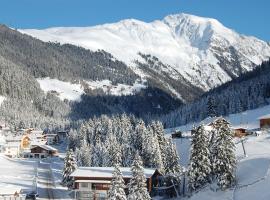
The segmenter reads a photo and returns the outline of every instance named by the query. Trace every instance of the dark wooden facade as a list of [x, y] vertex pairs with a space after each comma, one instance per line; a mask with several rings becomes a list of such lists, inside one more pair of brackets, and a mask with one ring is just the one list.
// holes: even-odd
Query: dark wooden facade
[[172, 138], [182, 138], [182, 132], [181, 131], [177, 131], [173, 133], [172, 134]]
[[270, 128], [270, 117], [268, 118], [261, 118], [260, 121], [260, 128], [262, 129], [266, 128]]
[[59, 153], [55, 150], [48, 150], [43, 148], [39, 146], [38, 146], [31, 148], [31, 153], [34, 154], [44, 154], [44, 153], [49, 155], [54, 156], [58, 154]]
[[244, 128], [236, 128], [238, 129], [234, 129], [235, 137], [239, 137], [239, 138], [243, 137], [247, 135], [247, 130]]

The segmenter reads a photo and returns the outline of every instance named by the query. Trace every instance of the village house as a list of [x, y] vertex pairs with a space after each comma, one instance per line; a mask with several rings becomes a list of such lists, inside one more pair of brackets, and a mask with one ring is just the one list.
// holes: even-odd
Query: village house
[[62, 130], [64, 131], [58, 131], [57, 134], [59, 142], [61, 142], [62, 140], [62, 142], [66, 140], [68, 135], [68, 131]]
[[[107, 198], [108, 192], [111, 182], [114, 169], [113, 167], [78, 167], [70, 176], [73, 177], [74, 183], [74, 187], [76, 198], [74, 199], [95, 199], [99, 200]], [[147, 189], [150, 194], [154, 187], [158, 185], [158, 177], [163, 176], [155, 169], [144, 169], [144, 173], [146, 177], [147, 181]], [[130, 180], [132, 176], [131, 168], [120, 168], [126, 185], [127, 185]]]
[[30, 148], [30, 152], [29, 157], [38, 158], [45, 158], [49, 157], [58, 156], [58, 150], [55, 148], [48, 145], [35, 145], [37, 146], [33, 146]]
[[47, 136], [46, 137], [47, 143], [45, 144], [50, 145], [55, 144], [59, 142], [59, 139], [57, 134], [49, 133], [45, 135]]
[[263, 116], [262, 115], [259, 119], [260, 123], [260, 128], [262, 129], [266, 129], [270, 128], [270, 114], [267, 115]]
[[232, 127], [232, 128], [234, 132], [234, 136], [240, 138], [248, 135], [248, 129], [242, 126], [238, 126], [236, 127]]
[[9, 142], [6, 144], [5, 145], [4, 149], [5, 147], [4, 153], [5, 155], [12, 158], [17, 157], [19, 157], [20, 153], [20, 142]]

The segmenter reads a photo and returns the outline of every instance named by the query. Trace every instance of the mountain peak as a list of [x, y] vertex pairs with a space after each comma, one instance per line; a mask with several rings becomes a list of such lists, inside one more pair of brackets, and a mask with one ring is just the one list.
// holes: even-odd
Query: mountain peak
[[243, 36], [224, 26], [216, 19], [200, 17], [183, 13], [167, 15], [164, 19], [154, 21], [149, 23], [133, 19], [123, 20], [117, 23], [106, 24], [92, 27], [82, 28], [59, 28], [43, 30], [20, 30], [21, 32], [26, 33], [46, 41], [57, 41], [63, 43], [69, 43], [77, 45], [93, 50], [102, 49], [110, 53], [116, 58], [128, 64], [134, 65], [133, 61], [141, 58], [137, 53], [148, 54], [156, 57], [162, 62], [171, 66], [185, 78], [193, 84], [197, 85], [205, 90], [215, 87], [239, 75], [243, 72], [253, 69], [254, 66], [269, 58], [270, 54], [270, 46], [265, 42], [252, 37]]

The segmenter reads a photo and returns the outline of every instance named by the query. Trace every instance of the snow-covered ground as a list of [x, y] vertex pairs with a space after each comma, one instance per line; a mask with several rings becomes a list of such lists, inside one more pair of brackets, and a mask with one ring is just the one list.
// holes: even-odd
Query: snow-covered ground
[[138, 92], [142, 89], [145, 89], [146, 87], [145, 82], [143, 83], [141, 83], [137, 81], [132, 85], [121, 84], [113, 85], [111, 81], [107, 80], [104, 80], [100, 81], [86, 81], [86, 84], [87, 82], [89, 88], [93, 90], [96, 89], [101, 89], [107, 94], [113, 95], [115, 96], [130, 95], [134, 94]]
[[15, 193], [15, 191], [20, 192], [21, 189], [29, 191], [34, 190], [35, 190], [35, 185], [34, 183], [37, 172], [37, 161], [35, 160], [10, 159], [1, 154], [0, 157], [0, 193], [4, 194], [5, 192], [8, 193]]
[[[208, 186], [197, 193], [193, 194], [190, 198], [185, 198], [191, 200], [252, 200], [256, 199], [261, 200], [270, 200], [270, 138], [270, 133], [266, 133], [259, 136], [248, 136], [244, 143], [246, 151], [248, 156], [244, 157], [243, 149], [241, 143], [237, 142], [236, 147], [236, 153], [238, 161], [236, 175], [237, 179], [237, 183], [236, 187], [229, 189], [225, 191], [213, 191], [210, 186]], [[180, 156], [185, 155], [181, 163], [185, 166], [188, 162], [188, 158], [189, 144], [188, 139], [175, 139]]]
[[[46, 78], [38, 78], [37, 80], [39, 83], [41, 88], [44, 92], [55, 91], [60, 99], [62, 100], [66, 99], [72, 101], [80, 101], [81, 99], [81, 95], [85, 93], [82, 84], [78, 83], [73, 83], [61, 81], [57, 79], [52, 79], [48, 77]], [[113, 85], [111, 81], [107, 80], [102, 80], [98, 81], [84, 81], [85, 85], [86, 83], [91, 90], [100, 89], [105, 93], [111, 95], [117, 96], [128, 95], [132, 95], [147, 87], [144, 80], [141, 84], [141, 82], [137, 81], [132, 85], [121, 84]], [[0, 104], [1, 102], [1, 97], [0, 99]]]
[[0, 95], [0, 106], [6, 98], [6, 97]]
[[61, 80], [56, 79], [52, 79], [48, 77], [46, 78], [40, 78], [36, 80], [39, 82], [41, 88], [44, 92], [55, 91], [58, 93], [58, 97], [62, 100], [66, 99], [72, 101], [80, 101], [81, 96], [84, 92], [83, 88], [82, 88], [81, 84], [73, 84], [69, 82], [59, 81]]
[[[257, 109], [252, 110], [248, 110], [244, 112], [235, 114], [232, 114], [224, 117], [230, 122], [232, 127], [241, 127], [249, 129], [254, 129], [259, 128], [259, 118], [262, 116], [270, 114], [270, 105], [266, 105], [268, 106], [261, 107]], [[170, 133], [176, 130], [179, 130], [183, 132], [186, 132], [191, 130], [193, 126], [198, 126], [196, 125], [201, 124], [201, 122], [196, 122], [192, 123], [189, 123], [189, 124], [173, 128], [167, 129], [165, 131], [166, 133]], [[202, 121], [204, 122], [209, 121], [206, 119]]]
[[[228, 189], [227, 191], [213, 191], [210, 186], [208, 186], [197, 193], [193, 194], [190, 198], [185, 198], [191, 200], [252, 200], [256, 199], [261, 200], [269, 200], [270, 198], [270, 132], [265, 132], [259, 136], [247, 136], [243, 143], [248, 156], [244, 157], [243, 149], [241, 143], [236, 138], [236, 154], [238, 161], [236, 174], [237, 178], [237, 184], [235, 188]], [[243, 112], [244, 113], [233, 114], [226, 117], [234, 127], [242, 126], [251, 129], [259, 128], [259, 122], [258, 118], [262, 116], [270, 113], [270, 106], [265, 106], [260, 108]], [[180, 164], [187, 168], [189, 160], [190, 137], [179, 139], [174, 139], [180, 158]], [[190, 124], [172, 129], [166, 130], [168, 133], [175, 130], [187, 131], [191, 129], [193, 125], [198, 125], [198, 123], [190, 123]]]

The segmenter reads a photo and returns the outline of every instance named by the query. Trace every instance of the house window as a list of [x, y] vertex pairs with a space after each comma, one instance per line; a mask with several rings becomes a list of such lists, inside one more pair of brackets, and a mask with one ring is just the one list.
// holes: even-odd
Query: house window
[[88, 183], [83, 182], [79, 184], [82, 186], [80, 187], [84, 188], [88, 188]]
[[92, 185], [92, 190], [109, 190], [109, 186], [111, 185], [108, 184], [94, 183]]

